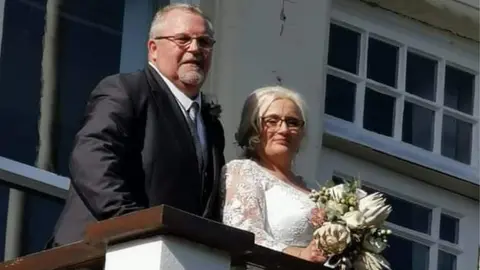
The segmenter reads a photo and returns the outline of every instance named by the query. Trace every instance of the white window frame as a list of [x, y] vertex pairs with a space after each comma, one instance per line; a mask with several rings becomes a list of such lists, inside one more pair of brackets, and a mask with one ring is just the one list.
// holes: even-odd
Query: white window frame
[[[361, 80], [346, 72], [331, 67], [327, 67], [327, 74], [331, 74], [341, 78], [346, 78], [357, 83], [355, 107], [355, 118], [353, 123], [325, 114], [324, 119], [324, 128], [326, 133], [338, 137], [381, 151], [385, 153], [468, 181], [480, 185], [480, 104], [478, 48], [478, 44], [471, 44], [456, 39], [438, 31], [407, 19], [400, 18], [389, 12], [379, 9], [372, 8], [360, 2], [339, 0], [333, 2], [331, 16], [332, 22], [354, 30], [361, 33], [367, 32], [388, 42], [399, 46], [399, 59], [398, 90], [394, 90], [371, 80]], [[438, 60], [438, 68], [442, 75], [445, 71], [446, 64], [458, 67], [476, 75], [474, 89], [475, 98], [473, 116], [468, 115], [439, 105], [443, 103], [444, 76], [437, 76], [436, 102], [428, 102], [406, 92], [404, 83], [407, 48], [411, 51], [418, 52]], [[395, 134], [390, 137], [375, 133], [362, 128], [363, 116], [363, 106], [366, 84], [375, 85], [375, 89], [387, 92], [391, 96], [397, 97], [395, 109]], [[401, 141], [401, 132], [404, 102], [405, 98], [435, 111], [434, 145], [432, 152]], [[473, 124], [472, 129], [472, 149], [470, 165], [459, 162], [441, 155], [441, 123], [444, 113]], [[366, 35], [362, 34], [360, 42], [360, 62], [359, 73], [360, 77], [365, 77], [366, 69], [365, 60], [368, 43]]]
[[[478, 258], [478, 240], [480, 236], [478, 229], [479, 223], [479, 207], [478, 202], [448, 191], [397, 173], [374, 164], [354, 157], [336, 150], [324, 147], [321, 152], [320, 165], [321, 180], [328, 179], [340, 172], [342, 176], [360, 177], [364, 185], [369, 186], [398, 198], [432, 209], [432, 217], [430, 234], [421, 233], [395, 224], [387, 223], [387, 227], [391, 228], [394, 234], [409, 240], [425, 245], [430, 248], [429, 259], [429, 270], [437, 270], [438, 250], [440, 249], [457, 256], [457, 269], [473, 269], [477, 266]], [[441, 212], [459, 219], [458, 245], [439, 239]], [[311, 183], [313, 188], [316, 184]]]

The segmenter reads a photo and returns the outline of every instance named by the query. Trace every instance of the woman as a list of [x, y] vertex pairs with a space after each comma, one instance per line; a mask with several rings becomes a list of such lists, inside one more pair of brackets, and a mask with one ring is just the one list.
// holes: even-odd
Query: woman
[[256, 244], [314, 262], [323, 262], [325, 259], [312, 241], [313, 228], [310, 223], [311, 213], [315, 206], [308, 196], [309, 191], [301, 178], [292, 172], [292, 164], [305, 135], [306, 124], [304, 103], [300, 95], [293, 91], [279, 86], [260, 88], [252, 93], [247, 99], [243, 108], [241, 121], [236, 136], [237, 143], [243, 150], [245, 159], [239, 159], [231, 161], [223, 167], [223, 187], [224, 193], [223, 222], [228, 225], [253, 232]]

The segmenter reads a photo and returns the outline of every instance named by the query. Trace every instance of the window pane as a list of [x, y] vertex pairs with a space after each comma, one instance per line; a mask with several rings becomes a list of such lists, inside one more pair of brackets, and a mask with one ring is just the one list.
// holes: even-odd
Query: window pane
[[474, 75], [460, 70], [450, 66], [446, 66], [445, 83], [445, 89], [444, 104], [449, 107], [471, 115], [473, 114], [474, 86]]
[[56, 222], [63, 208], [64, 201], [50, 196], [31, 193], [27, 193], [25, 205], [25, 210], [24, 215], [22, 237], [23, 242], [22, 247], [22, 252], [21, 256], [43, 250], [47, 242], [52, 235]]
[[426, 58], [412, 52], [408, 52], [407, 59], [406, 87], [407, 92], [426, 99], [434, 101], [435, 97], [436, 77], [437, 61]]
[[343, 79], [330, 75], [328, 75], [327, 78], [326, 90], [325, 112], [330, 115], [349, 121], [353, 122], [354, 118], [355, 100], [356, 85], [353, 83]]
[[59, 98], [59, 134], [57, 166], [57, 173], [68, 176], [68, 164], [74, 137], [81, 125], [88, 97], [90, 93], [103, 77], [119, 72], [120, 55], [123, 27], [124, 1], [98, 0], [89, 0], [87, 1], [64, 1], [60, 7], [62, 12], [69, 15], [60, 17], [59, 28], [58, 84]]
[[458, 243], [458, 231], [459, 221], [458, 219], [445, 214], [441, 214], [440, 233], [440, 239], [451, 242], [452, 243]]
[[440, 270], [456, 270], [456, 256], [448, 253], [441, 250], [439, 250], [438, 257], [438, 262], [437, 269]]
[[431, 225], [431, 209], [426, 208], [422, 206], [401, 199], [391, 196], [387, 196], [387, 202], [391, 205], [394, 210], [389, 216], [388, 221], [407, 228], [421, 232], [426, 234], [430, 234]]
[[333, 175], [332, 176], [332, 180], [335, 185], [350, 183], [354, 180], [354, 177], [352, 177], [348, 175], [338, 171], [334, 171]]
[[346, 28], [333, 24], [331, 24], [330, 27], [329, 47], [328, 60], [328, 65], [353, 73], [357, 74], [358, 70], [359, 48], [360, 34], [356, 32]]
[[397, 85], [397, 67], [398, 51], [398, 47], [389, 44], [378, 40], [373, 38], [369, 38], [368, 52], [367, 71], [367, 77], [371, 79], [389, 86], [396, 87]]
[[388, 236], [388, 241], [389, 247], [386, 248], [383, 254], [390, 264], [393, 270], [427, 270], [429, 265], [429, 249], [428, 247], [418, 243], [410, 241], [395, 235]]
[[5, 182], [0, 182], [0, 262], [4, 260], [5, 244], [6, 224], [8, 211], [9, 193], [10, 189], [7, 184], [3, 183]]
[[[432, 210], [417, 204], [395, 197], [383, 192], [382, 193], [386, 199], [386, 203], [391, 205], [393, 210], [388, 217], [387, 221], [398, 225], [407, 228], [420, 232], [427, 234], [430, 234], [431, 228], [431, 220]], [[363, 189], [370, 194], [371, 193], [377, 192], [377, 190], [370, 188], [366, 186], [362, 186]]]
[[431, 151], [433, 147], [434, 116], [434, 112], [428, 109], [409, 102], [405, 102], [404, 109], [403, 123], [402, 136], [403, 141], [422, 148]]
[[470, 164], [471, 160], [472, 136], [472, 124], [468, 123], [447, 115], [444, 115], [443, 119], [442, 134], [442, 144], [441, 155], [448, 157], [466, 164]]
[[365, 129], [381, 134], [388, 136], [393, 136], [393, 131], [395, 98], [378, 92], [368, 88], [367, 87], [365, 97], [365, 101], [363, 125]]
[[0, 156], [31, 165], [35, 164], [38, 137], [37, 125], [39, 116], [39, 110], [41, 87], [41, 65], [45, 19], [45, 2], [33, 4], [29, 1], [6, 0], [4, 11], [0, 64], [0, 122], [3, 128], [0, 134]]

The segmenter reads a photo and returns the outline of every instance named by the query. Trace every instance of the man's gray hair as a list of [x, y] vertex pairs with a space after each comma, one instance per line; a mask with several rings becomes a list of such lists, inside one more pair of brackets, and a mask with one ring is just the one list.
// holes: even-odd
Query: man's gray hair
[[209, 34], [213, 36], [214, 33], [213, 26], [210, 20], [197, 5], [195, 5], [184, 3], [172, 3], [158, 10], [155, 15], [151, 24], [149, 35], [150, 38], [154, 38], [157, 33], [161, 30], [164, 23], [165, 15], [173, 10], [181, 10], [195, 14], [201, 16], [206, 22]]
[[307, 124], [306, 113], [306, 103], [300, 94], [287, 88], [280, 86], [267, 86], [256, 90], [247, 97], [243, 107], [239, 126], [235, 136], [236, 143], [243, 149], [243, 156], [247, 158], [257, 158], [255, 150], [257, 145], [260, 143], [261, 119], [267, 111], [271, 104], [275, 101], [281, 99], [287, 99], [293, 102], [298, 108], [302, 118], [305, 122], [305, 129]]

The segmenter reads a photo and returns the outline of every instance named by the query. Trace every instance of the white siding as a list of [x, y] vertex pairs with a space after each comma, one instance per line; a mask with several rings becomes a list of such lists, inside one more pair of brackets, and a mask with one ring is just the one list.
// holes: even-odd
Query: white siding
[[308, 136], [308, 144], [298, 161], [299, 169], [306, 177], [315, 178], [322, 138], [322, 121], [324, 97], [324, 78], [330, 8], [330, 1], [306, 0], [292, 2], [284, 0], [284, 11], [286, 18], [281, 35], [282, 23], [281, 19], [282, 1], [274, 0], [222, 0], [216, 2], [216, 15], [214, 19], [217, 43], [214, 49], [214, 68], [210, 75], [210, 80], [206, 87], [211, 92], [215, 93], [223, 107], [222, 120], [225, 128], [226, 142], [226, 160], [236, 157], [236, 147], [234, 143], [234, 134], [240, 119], [241, 108], [248, 94], [260, 87], [277, 84], [280, 80], [284, 86], [293, 88], [302, 94], [308, 103], [310, 122]]
[[478, 10], [480, 7], [480, 2], [477, 0], [454, 0], [454, 2], [458, 2], [471, 7]]

